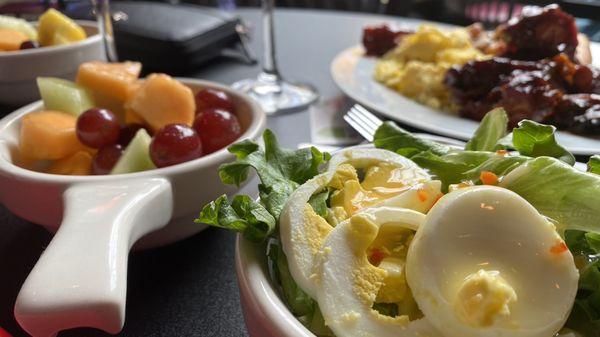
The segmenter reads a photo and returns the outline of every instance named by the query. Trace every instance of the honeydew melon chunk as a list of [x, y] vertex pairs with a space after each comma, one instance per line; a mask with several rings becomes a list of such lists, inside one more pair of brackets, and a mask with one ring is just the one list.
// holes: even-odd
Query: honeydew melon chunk
[[59, 111], [71, 114], [71, 115], [78, 116], [85, 111], [96, 106], [93, 97], [89, 91], [73, 82], [63, 79], [48, 77], [38, 77], [37, 82], [38, 88], [46, 109]]
[[30, 23], [23, 19], [8, 16], [0, 15], [0, 29], [5, 29], [18, 31], [26, 35], [30, 39], [28, 40], [37, 41], [38, 39], [38, 34], [36, 29]]
[[156, 168], [150, 157], [149, 150], [151, 138], [145, 129], [140, 129], [125, 150], [113, 169], [110, 174], [120, 174], [144, 171]]

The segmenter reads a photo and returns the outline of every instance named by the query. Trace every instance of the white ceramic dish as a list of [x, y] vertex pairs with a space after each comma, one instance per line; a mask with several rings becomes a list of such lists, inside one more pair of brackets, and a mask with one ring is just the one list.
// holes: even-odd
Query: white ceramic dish
[[10, 52], [0, 52], [0, 104], [18, 106], [32, 102], [40, 98], [36, 84], [36, 78], [42, 76], [56, 77], [74, 80], [78, 68], [81, 63], [94, 60], [106, 60], [102, 39], [98, 32], [97, 24], [93, 21], [77, 21], [84, 29], [88, 36], [85, 40], [71, 44]]
[[[138, 239], [140, 248], [160, 246], [189, 236], [205, 228], [192, 222], [203, 205], [221, 194], [234, 192], [236, 188], [221, 184], [217, 171], [218, 165], [232, 160], [233, 156], [223, 149], [201, 158], [174, 166], [137, 173], [111, 176], [60, 176], [30, 171], [12, 164], [11, 160], [17, 147], [21, 116], [42, 109], [42, 102], [36, 102], [17, 110], [0, 121], [0, 201], [11, 211], [21, 217], [57, 232], [22, 287], [15, 306], [15, 316], [22, 327], [34, 337], [50, 337], [62, 330], [75, 327], [95, 327], [111, 333], [118, 333], [124, 324], [128, 251]], [[265, 128], [266, 120], [264, 112], [251, 98], [233, 91], [227, 87], [210, 82], [190, 79], [180, 79], [195, 91], [209, 86], [228, 92], [236, 104], [238, 117], [244, 130], [241, 139], [257, 139]]]
[[[247, 329], [251, 337], [317, 337], [301, 324], [281, 299], [277, 287], [272, 283], [267, 262], [266, 249], [264, 245], [258, 245], [245, 240], [243, 236], [238, 234], [236, 240], [236, 269], [242, 309]], [[445, 144], [454, 147], [462, 148], [464, 143], [453, 139], [427, 134], [417, 134], [422, 138]], [[578, 170], [586, 171], [586, 164], [578, 162], [574, 165]], [[372, 144], [363, 144], [356, 147], [372, 147]]]
[[236, 268], [242, 308], [247, 329], [250, 337], [315, 337], [315, 335], [302, 325], [290, 311], [280, 298], [275, 288], [271, 282], [267, 266], [265, 247], [251, 243], [238, 234], [236, 242]]
[[[426, 131], [464, 140], [469, 140], [480, 122], [462, 118], [453, 114], [433, 109], [405, 97], [377, 82], [373, 78], [373, 73], [376, 62], [375, 58], [365, 57], [362, 46], [354, 46], [343, 51], [336, 56], [331, 65], [331, 74], [335, 82], [344, 93], [361, 104], [389, 118]], [[600, 153], [600, 138], [595, 138], [584, 137], [565, 132], [558, 132], [557, 136], [558, 142], [577, 155], [588, 155]], [[595, 66], [600, 66], [600, 44], [592, 42], [590, 46]]]

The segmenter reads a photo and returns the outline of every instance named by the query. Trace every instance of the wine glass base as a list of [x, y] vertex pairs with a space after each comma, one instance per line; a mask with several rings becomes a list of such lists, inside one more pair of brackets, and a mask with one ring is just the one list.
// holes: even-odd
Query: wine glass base
[[260, 78], [256, 79], [245, 79], [232, 84], [233, 89], [240, 91], [255, 99], [266, 113], [271, 115], [275, 114], [295, 112], [303, 110], [311, 104], [316, 101], [319, 96], [317, 92], [312, 86], [305, 84], [299, 84], [282, 81], [275, 82], [265, 81], [261, 81]]

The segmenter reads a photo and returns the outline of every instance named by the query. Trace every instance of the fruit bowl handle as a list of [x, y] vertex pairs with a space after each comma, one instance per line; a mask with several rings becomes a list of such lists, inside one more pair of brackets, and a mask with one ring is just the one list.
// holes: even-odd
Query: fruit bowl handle
[[15, 305], [15, 316], [20, 325], [34, 337], [52, 337], [62, 330], [78, 327], [94, 327], [110, 333], [117, 333], [124, 327], [128, 253], [134, 242], [146, 234], [165, 226], [171, 218], [173, 207], [172, 187], [169, 181], [163, 178], [147, 178], [149, 179], [128, 180], [72, 185], [63, 194], [65, 208], [61, 226], [22, 286]]

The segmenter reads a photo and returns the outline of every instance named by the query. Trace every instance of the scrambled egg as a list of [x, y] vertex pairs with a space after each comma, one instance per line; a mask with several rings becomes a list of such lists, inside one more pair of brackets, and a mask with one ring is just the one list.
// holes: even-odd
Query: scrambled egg
[[405, 37], [397, 47], [388, 53], [377, 63], [374, 75], [375, 79], [403, 95], [434, 108], [452, 111], [456, 109], [450, 99], [449, 93], [443, 82], [446, 71], [453, 65], [461, 65], [472, 60], [486, 59], [486, 56], [473, 46], [469, 34], [466, 29], [460, 28], [448, 31], [442, 31], [435, 27], [423, 24], [415, 33]]

